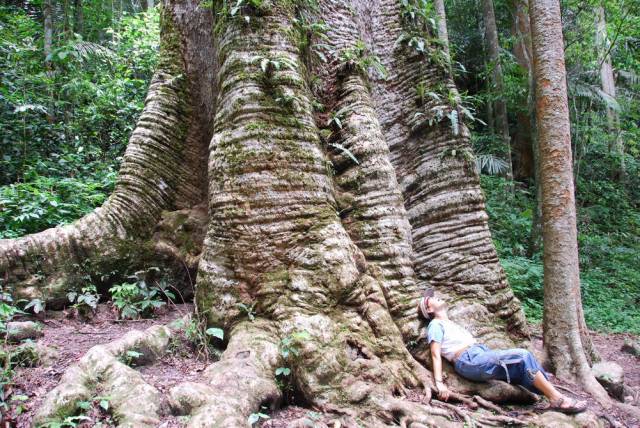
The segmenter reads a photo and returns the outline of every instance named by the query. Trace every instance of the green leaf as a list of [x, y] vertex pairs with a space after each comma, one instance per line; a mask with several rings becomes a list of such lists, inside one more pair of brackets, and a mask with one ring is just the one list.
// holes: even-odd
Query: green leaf
[[109, 400], [105, 399], [103, 399], [99, 401], [99, 406], [105, 410], [106, 411], [110, 410], [109, 409]]
[[223, 329], [219, 328], [210, 328], [205, 331], [206, 334], [217, 338], [221, 340], [223, 340], [224, 336], [224, 332]]
[[291, 373], [291, 369], [286, 367], [278, 367], [275, 372], [275, 375], [278, 376], [282, 375], [287, 376]]

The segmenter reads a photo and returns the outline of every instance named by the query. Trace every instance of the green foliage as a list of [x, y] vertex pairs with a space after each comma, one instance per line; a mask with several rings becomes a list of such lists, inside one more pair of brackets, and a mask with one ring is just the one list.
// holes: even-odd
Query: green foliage
[[214, 4], [219, 18], [216, 23], [217, 32], [222, 26], [222, 22], [229, 20], [240, 20], [246, 24], [250, 24], [252, 17], [258, 15], [263, 7], [268, 5], [269, 3], [262, 0], [213, 0], [208, 0], [199, 6], [202, 7], [210, 7]]
[[[0, 238], [12, 238], [40, 231], [61, 224], [69, 223], [100, 206], [112, 189], [116, 174], [114, 169], [98, 162], [82, 165], [83, 156], [76, 156], [68, 153], [61, 157], [52, 154], [52, 159], [57, 159], [60, 164], [76, 165], [80, 171], [86, 175], [79, 177], [60, 177], [57, 173], [64, 174], [68, 171], [56, 171], [55, 165], [45, 166], [43, 161], [38, 163], [42, 166], [41, 173], [35, 168], [29, 168], [23, 177], [26, 181], [0, 187]], [[97, 167], [92, 171], [88, 169], [92, 166]]]
[[[640, 230], [640, 213], [637, 207], [629, 204], [631, 198], [619, 186], [602, 176], [602, 180], [578, 181], [578, 237], [581, 271], [581, 286], [585, 318], [588, 326], [596, 330], [640, 333], [640, 315], [636, 309], [640, 303]], [[480, 180], [485, 193], [492, 235], [502, 265], [515, 294], [521, 299], [529, 321], [538, 322], [542, 321], [543, 301], [543, 268], [541, 252], [527, 258], [527, 247], [529, 242], [535, 205], [534, 194], [517, 184], [513, 193], [507, 190], [512, 185], [503, 178], [483, 175]]]
[[247, 421], [250, 426], [252, 426], [257, 423], [262, 419], [266, 420], [270, 418], [270, 416], [264, 413], [260, 412], [255, 412], [257, 413], [253, 413], [249, 416]]
[[[50, 61], [51, 69], [46, 68], [42, 51], [42, 26], [39, 19], [13, 6], [0, 6], [0, 126], [3, 131], [0, 141], [0, 238], [12, 238], [60, 224], [69, 223], [103, 203], [113, 187], [119, 163], [130, 133], [142, 108], [149, 81], [156, 62], [159, 36], [158, 13], [154, 10], [147, 13], [131, 15], [123, 13], [118, 21], [103, 11], [95, 15], [92, 3], [85, 5], [85, 33], [56, 39]], [[106, 25], [96, 29], [98, 23]]]
[[219, 339], [222, 340], [224, 339], [224, 331], [220, 328], [209, 328], [204, 332], [208, 335]]
[[158, 274], [160, 270], [154, 267], [144, 271], [139, 271], [129, 277], [130, 282], [119, 284], [114, 286], [109, 290], [112, 296], [112, 303], [116, 307], [121, 318], [126, 319], [132, 319], [143, 318], [152, 316], [155, 310], [165, 305], [167, 303], [162, 299], [175, 300], [175, 295], [167, 289], [166, 280], [161, 276], [157, 279]]
[[128, 366], [132, 367], [137, 366], [140, 360], [144, 355], [143, 353], [133, 350], [127, 350], [124, 354], [120, 355], [118, 359], [123, 363]]
[[354, 45], [339, 52], [338, 59], [340, 64], [347, 69], [356, 70], [366, 76], [371, 68], [376, 73], [379, 78], [385, 79], [388, 73], [378, 57], [370, 52], [363, 40], [358, 40]]
[[80, 292], [74, 291], [67, 293], [68, 300], [73, 304], [72, 306], [79, 314], [84, 315], [95, 312], [100, 296], [97, 292], [95, 285], [91, 284], [85, 287], [82, 287]]
[[237, 303], [236, 305], [240, 310], [246, 314], [250, 321], [254, 322], [256, 313], [254, 309], [256, 304], [255, 302], [249, 305], [248, 305], [244, 303]]

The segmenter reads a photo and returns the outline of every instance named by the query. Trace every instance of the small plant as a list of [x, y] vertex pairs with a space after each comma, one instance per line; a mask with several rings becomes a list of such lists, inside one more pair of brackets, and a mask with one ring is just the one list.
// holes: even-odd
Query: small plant
[[134, 367], [137, 365], [140, 360], [144, 355], [143, 353], [133, 350], [129, 350], [124, 353], [125, 354], [120, 355], [118, 359], [127, 366]]
[[[270, 418], [270, 416], [262, 412], [256, 412], [258, 413], [253, 413], [249, 416], [247, 421], [250, 426], [252, 426], [257, 423], [262, 419], [266, 420]], [[262, 405], [261, 410], [265, 410], [267, 409], [263, 406]]]
[[347, 112], [351, 110], [349, 106], [345, 106], [337, 111], [330, 114], [330, 117], [327, 123], [327, 126], [332, 126], [336, 128], [337, 129], [342, 129], [342, 122]]
[[[218, 15], [223, 18], [232, 19], [239, 19], [247, 24], [251, 24], [251, 17], [257, 13], [263, 6], [265, 0], [223, 0]], [[213, 4], [212, 0], [208, 0], [199, 6], [201, 7], [210, 8]], [[219, 21], [224, 21], [224, 19], [219, 19]], [[217, 25], [217, 28], [220, 24], [220, 22]]]
[[275, 98], [274, 97], [274, 102], [281, 107], [286, 110], [291, 111], [297, 111], [300, 104], [301, 106], [301, 102], [300, 98], [293, 94], [289, 95], [279, 92]]
[[156, 285], [149, 287], [149, 281], [159, 272], [159, 268], [151, 268], [144, 271], [139, 271], [128, 278], [133, 281], [113, 286], [110, 290], [113, 304], [118, 310], [120, 317], [124, 319], [136, 319], [142, 317], [150, 317], [155, 310], [165, 305], [167, 303], [161, 299], [162, 295], [171, 301], [176, 297], [168, 290], [164, 281], [155, 281]]
[[39, 426], [39, 428], [74, 428], [80, 425], [84, 421], [89, 421], [92, 419], [87, 416], [83, 415], [79, 415], [77, 416], [67, 416], [64, 420], [60, 421], [49, 421], [44, 424]]
[[343, 153], [348, 157], [357, 165], [359, 165], [359, 161], [358, 160], [352, 152], [340, 144], [336, 143], [329, 143], [329, 146], [337, 149]]
[[208, 335], [219, 339], [222, 340], [224, 339], [224, 331], [220, 328], [209, 328], [204, 332]]
[[39, 314], [45, 310], [45, 304], [41, 299], [37, 298], [31, 300], [25, 305], [24, 310], [27, 310], [31, 309], [35, 314]]
[[244, 303], [237, 303], [236, 306], [240, 309], [246, 314], [250, 321], [254, 321], [256, 313], [254, 309], [255, 305], [255, 301], [254, 303], [249, 306], [248, 306]]
[[299, 346], [301, 342], [310, 339], [310, 334], [305, 330], [303, 331], [295, 332], [283, 338], [280, 343], [279, 352], [283, 360], [286, 365], [281, 367], [276, 368], [275, 373], [278, 385], [282, 390], [285, 396], [285, 398], [293, 393], [293, 387], [290, 378], [291, 368], [286, 366], [291, 364], [292, 360], [297, 359], [300, 354], [300, 350]]
[[425, 33], [429, 31], [434, 32], [436, 29], [436, 22], [434, 6], [433, 2], [426, 0], [400, 0], [401, 14], [402, 19], [406, 27]]
[[358, 40], [353, 47], [342, 50], [339, 55], [339, 61], [345, 69], [357, 70], [365, 75], [368, 75], [369, 69], [373, 69], [378, 75], [380, 78], [384, 79], [387, 77], [387, 73], [386, 69], [377, 56], [370, 53], [363, 40]]
[[297, 66], [294, 60], [286, 56], [274, 57], [258, 56], [254, 56], [251, 60], [251, 64], [258, 64], [265, 78], [269, 82], [271, 82], [274, 76], [275, 72], [285, 68], [291, 70], [296, 70]]
[[[298, 346], [299, 342], [310, 339], [310, 335], [305, 329], [304, 331], [296, 332], [289, 335], [282, 339], [280, 345], [280, 354], [284, 360], [289, 360], [291, 356], [298, 357], [300, 352]], [[290, 371], [281, 370], [280, 374], [288, 375]], [[283, 369], [286, 367], [281, 367], [275, 370], [277, 375], [279, 369]]]
[[23, 312], [16, 307], [13, 303], [13, 299], [11, 295], [0, 288], [0, 335], [6, 332], [6, 324], [13, 319], [14, 316], [23, 313]]
[[[195, 349], [198, 355], [204, 355], [205, 359], [209, 359], [210, 355], [212, 355], [216, 358], [220, 358], [221, 352], [214, 344], [211, 338], [215, 338], [220, 341], [224, 340], [224, 330], [220, 328], [214, 327], [206, 328], [206, 325], [202, 322], [198, 322], [195, 318], [190, 318], [179, 327], [184, 333], [184, 337]], [[182, 345], [177, 349], [183, 350]]]
[[68, 300], [73, 304], [72, 307], [78, 315], [85, 317], [91, 314], [95, 314], [100, 296], [97, 292], [96, 286], [92, 284], [82, 288], [80, 292], [73, 292], [67, 293]]

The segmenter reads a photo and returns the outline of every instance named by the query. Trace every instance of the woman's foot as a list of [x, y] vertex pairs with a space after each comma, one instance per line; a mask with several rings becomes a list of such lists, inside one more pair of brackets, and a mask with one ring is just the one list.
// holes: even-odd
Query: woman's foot
[[548, 410], [552, 410], [561, 412], [567, 414], [574, 414], [582, 412], [587, 408], [587, 401], [579, 401], [575, 399], [571, 399], [563, 396], [555, 400], [551, 401]]

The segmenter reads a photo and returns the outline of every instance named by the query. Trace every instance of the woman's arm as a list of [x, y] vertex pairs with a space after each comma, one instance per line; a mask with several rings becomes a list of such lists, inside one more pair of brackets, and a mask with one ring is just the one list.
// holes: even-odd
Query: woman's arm
[[435, 383], [438, 391], [438, 395], [441, 400], [447, 401], [449, 397], [449, 391], [447, 387], [443, 382], [442, 368], [441, 349], [441, 344], [436, 341], [432, 341], [430, 345]]

